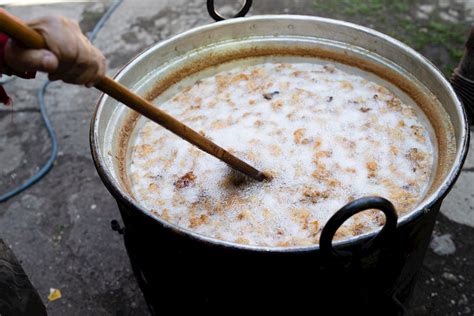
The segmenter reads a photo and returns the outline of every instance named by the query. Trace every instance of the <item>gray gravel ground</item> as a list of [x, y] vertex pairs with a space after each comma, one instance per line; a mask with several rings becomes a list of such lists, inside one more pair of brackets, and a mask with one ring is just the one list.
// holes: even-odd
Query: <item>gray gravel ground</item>
[[[54, 82], [47, 93], [48, 110], [59, 139], [60, 152], [54, 168], [43, 180], [22, 194], [0, 205], [0, 236], [15, 252], [45, 301], [51, 287], [60, 289], [64, 297], [48, 304], [49, 315], [148, 315], [146, 306], [132, 274], [120, 236], [110, 230], [110, 219], [120, 218], [116, 204], [99, 179], [94, 168], [89, 149], [88, 133], [90, 117], [100, 93], [93, 90]], [[387, 7], [395, 12], [381, 20], [377, 0], [364, 1], [353, 0], [351, 5], [337, 5], [345, 1], [310, 1], [306, 0], [282, 1], [255, 0], [250, 14], [285, 13], [320, 15], [357, 22], [397, 36], [415, 47], [448, 73], [460, 56], [462, 39], [474, 20], [474, 0], [448, 0], [398, 1], [405, 6]], [[474, 268], [472, 260], [474, 256], [474, 192], [471, 186], [474, 182], [474, 154], [471, 154], [455, 187], [444, 203], [416, 289], [412, 315], [474, 315]], [[111, 75], [141, 50], [152, 44], [199, 25], [212, 23], [206, 12], [204, 0], [183, 1], [125, 0], [98, 36], [96, 44], [106, 55]], [[46, 77], [40, 74], [36, 80], [14, 80], [5, 85], [15, 102], [12, 108], [0, 107], [0, 193], [12, 188], [31, 176], [47, 159], [51, 145], [40, 120], [35, 92]], [[79, 21], [84, 31], [90, 30], [100, 16], [110, 4], [111, 0], [103, 0], [95, 2], [7, 8], [13, 13], [25, 19], [50, 14], [62, 14]], [[407, 28], [407, 22], [397, 28], [397, 16], [414, 25], [426, 25], [415, 29]], [[232, 12], [229, 0], [224, 3], [224, 11]], [[435, 31], [444, 36], [433, 37], [431, 33]], [[431, 34], [423, 35], [423, 27]]]

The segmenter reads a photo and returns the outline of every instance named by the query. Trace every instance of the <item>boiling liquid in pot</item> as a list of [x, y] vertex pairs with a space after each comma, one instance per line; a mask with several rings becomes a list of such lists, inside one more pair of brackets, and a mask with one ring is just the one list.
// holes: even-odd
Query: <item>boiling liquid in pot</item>
[[[340, 64], [307, 62], [303, 59], [291, 62], [276, 62], [254, 59], [242, 64], [228, 64], [200, 73], [168, 90], [158, 100], [161, 108], [246, 161], [273, 176], [273, 181], [261, 183], [246, 179], [215, 158], [204, 153], [156, 124], [143, 119], [131, 144], [129, 171], [131, 186], [135, 197], [152, 215], [211, 237], [244, 244], [272, 246], [298, 246], [318, 243], [322, 227], [337, 210], [354, 199], [370, 195], [382, 196], [393, 202], [399, 214], [403, 215], [413, 209], [422, 198], [430, 182], [436, 149], [425, 118], [407, 98], [390, 86], [383, 87], [368, 76], [364, 76]], [[336, 235], [336, 239], [349, 237], [371, 231], [383, 225], [384, 219], [381, 213], [370, 210], [350, 218]]]

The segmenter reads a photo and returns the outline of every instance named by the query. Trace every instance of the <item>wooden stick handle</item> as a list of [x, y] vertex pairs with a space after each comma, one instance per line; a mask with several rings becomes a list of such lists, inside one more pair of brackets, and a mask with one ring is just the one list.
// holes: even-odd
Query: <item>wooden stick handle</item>
[[[266, 177], [263, 173], [231, 154], [227, 151], [155, 106], [143, 98], [137, 95], [124, 86], [105, 75], [94, 87], [167, 129], [183, 139], [221, 160], [233, 168], [259, 181], [266, 179]], [[22, 21], [8, 13], [4, 9], [0, 9], [0, 31], [21, 42], [26, 46], [37, 49], [48, 48], [43, 36], [28, 26]]]
[[14, 39], [24, 44], [25, 46], [36, 49], [48, 48], [45, 41], [41, 34], [34, 30], [21, 20], [4, 10], [0, 8], [0, 31], [5, 34]]
[[266, 179], [266, 175], [258, 170], [231, 154], [227, 151], [168, 114], [155, 106], [141, 97], [132, 92], [124, 86], [109, 77], [105, 76], [100, 82], [95, 85], [96, 88], [120, 102], [124, 104], [177, 135], [185, 140], [226, 163], [235, 169], [257, 180], [262, 181]]

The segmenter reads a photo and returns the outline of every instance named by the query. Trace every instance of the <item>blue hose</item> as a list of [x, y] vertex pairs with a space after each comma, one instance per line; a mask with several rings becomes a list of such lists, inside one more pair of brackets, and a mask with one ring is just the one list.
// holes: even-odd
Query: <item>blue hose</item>
[[[58, 144], [56, 134], [47, 114], [45, 100], [45, 95], [47, 88], [51, 82], [47, 79], [38, 91], [37, 96], [39, 104], [40, 112], [44, 125], [48, 133], [48, 135], [51, 141], [51, 152], [48, 160], [37, 173], [20, 186], [0, 196], [0, 203], [5, 201], [27, 189], [40, 180], [51, 170], [57, 157], [58, 149]], [[91, 32], [88, 33], [88, 37], [91, 42], [93, 42], [99, 32], [110, 17], [123, 1], [124, 0], [116, 0], [110, 8], [104, 13]]]

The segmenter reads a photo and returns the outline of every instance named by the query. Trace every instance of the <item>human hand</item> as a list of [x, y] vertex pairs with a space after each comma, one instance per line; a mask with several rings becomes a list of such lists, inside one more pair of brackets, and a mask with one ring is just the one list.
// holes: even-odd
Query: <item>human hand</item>
[[101, 52], [91, 44], [81, 31], [79, 25], [75, 22], [64, 17], [58, 16], [49, 16], [31, 21], [28, 25], [41, 34], [44, 38], [47, 45], [48, 49], [32, 49], [26, 48], [20, 43], [14, 40], [9, 40], [5, 48], [4, 56], [4, 60], [7, 66], [13, 70], [19, 72], [38, 71], [48, 72], [50, 80], [63, 80], [64, 82], [89, 86], [96, 84], [105, 73], [105, 58]]

